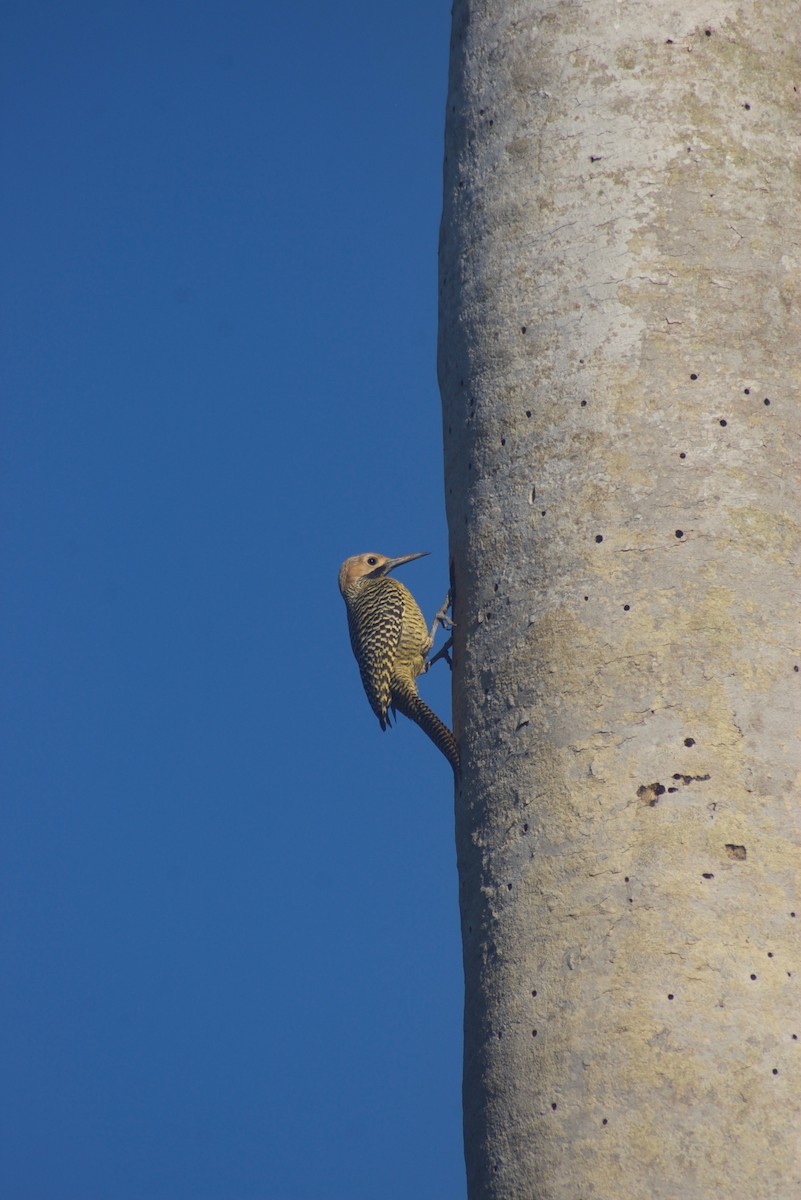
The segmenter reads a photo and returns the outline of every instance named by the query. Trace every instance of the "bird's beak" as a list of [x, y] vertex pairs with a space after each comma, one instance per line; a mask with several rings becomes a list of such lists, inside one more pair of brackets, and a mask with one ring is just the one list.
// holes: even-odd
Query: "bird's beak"
[[385, 569], [387, 573], [397, 567], [408, 562], [430, 554], [430, 552], [418, 552], [390, 559]]

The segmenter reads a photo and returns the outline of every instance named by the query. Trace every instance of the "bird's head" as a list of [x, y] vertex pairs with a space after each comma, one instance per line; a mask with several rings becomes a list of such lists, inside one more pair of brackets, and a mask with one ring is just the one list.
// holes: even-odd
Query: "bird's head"
[[430, 552], [420, 552], [392, 558], [376, 553], [365, 553], [349, 557], [343, 563], [339, 572], [339, 587], [342, 594], [359, 582], [364, 579], [376, 579], [386, 575], [396, 567], [425, 555]]

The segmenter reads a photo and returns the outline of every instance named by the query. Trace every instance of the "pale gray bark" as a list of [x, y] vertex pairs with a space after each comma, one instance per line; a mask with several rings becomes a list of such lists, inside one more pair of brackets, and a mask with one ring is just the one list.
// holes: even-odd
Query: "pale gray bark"
[[732, 3], [647, 0], [545, 3], [532, 0], [455, 0], [447, 121], [441, 276], [440, 382], [443, 393], [447, 499], [455, 593], [454, 719], [463, 762], [457, 817], [466, 988], [464, 1089], [466, 1153], [470, 1199], [789, 1200], [801, 1196], [801, 903], [799, 884], [798, 668], [801, 291], [798, 164], [801, 7], [796, 0]]

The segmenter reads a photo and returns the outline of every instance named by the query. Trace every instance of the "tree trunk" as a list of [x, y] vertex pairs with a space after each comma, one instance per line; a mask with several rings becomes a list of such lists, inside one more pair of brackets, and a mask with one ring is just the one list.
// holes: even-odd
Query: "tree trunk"
[[798, 150], [800, 5], [786, 0], [707, 4], [701, 24], [695, 0], [578, 4], [524, 0], [455, 0], [448, 101], [441, 257], [440, 384], [443, 393], [447, 498], [455, 595], [454, 718], [462, 759], [457, 825], [466, 990], [464, 1092], [466, 1156], [470, 1199], [783, 1200], [801, 1196], [801, 909], [797, 775], [799, 543], [799, 361], [801, 357]]

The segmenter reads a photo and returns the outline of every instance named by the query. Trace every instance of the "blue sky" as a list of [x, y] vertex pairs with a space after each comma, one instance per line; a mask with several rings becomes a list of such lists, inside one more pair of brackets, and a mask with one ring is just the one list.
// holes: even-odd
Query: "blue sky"
[[[11, 1200], [456, 1200], [464, 1196], [460, 1106], [462, 990], [450, 767], [408, 722], [383, 735], [361, 690], [335, 580], [340, 561], [351, 552], [433, 552], [401, 573], [431, 615], [448, 585], [439, 401], [436, 383], [436, 252], [450, 12], [447, 2], [242, 3], [58, 3], [2, 4], [2, 281], [3, 789], [0, 858], [0, 1193]], [[449, 672], [441, 665], [421, 684], [428, 702], [449, 718]]]

